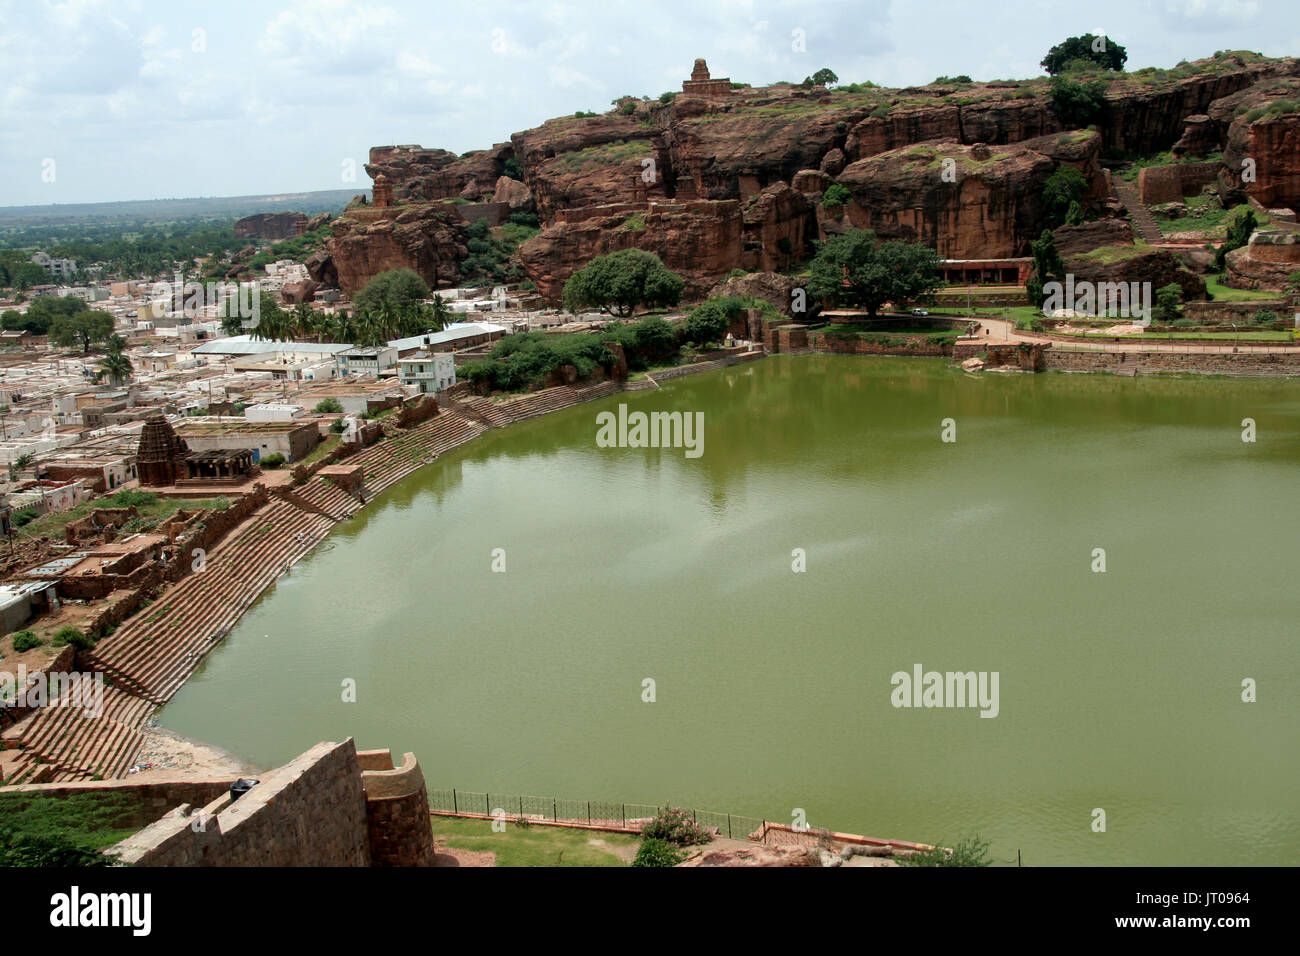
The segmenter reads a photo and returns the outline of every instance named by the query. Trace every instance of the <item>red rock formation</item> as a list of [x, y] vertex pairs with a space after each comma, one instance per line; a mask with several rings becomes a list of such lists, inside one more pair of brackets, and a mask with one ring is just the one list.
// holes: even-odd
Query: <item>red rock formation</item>
[[237, 237], [252, 237], [278, 241], [298, 235], [297, 227], [298, 217], [306, 217], [302, 212], [282, 212], [251, 215], [237, 221], [232, 229]]
[[1176, 283], [1182, 287], [1184, 301], [1205, 299], [1205, 283], [1203, 279], [1184, 268], [1178, 257], [1170, 250], [1150, 248], [1148, 251], [1104, 261], [1103, 259], [1084, 256], [1065, 258], [1066, 270], [1075, 276], [1076, 282], [1084, 280], [1095, 283], [1115, 283], [1150, 282], [1153, 309], [1155, 292], [1169, 283]]
[[688, 300], [698, 299], [741, 261], [744, 218], [738, 201], [701, 201], [652, 203], [640, 210], [630, 204], [590, 209], [586, 218], [555, 223], [522, 245], [517, 254], [530, 279], [537, 283], [539, 294], [551, 301], [559, 301], [565, 280], [593, 257], [627, 248], [639, 248], [656, 253], [668, 268], [681, 275], [685, 282], [684, 296]]
[[[366, 207], [351, 208], [332, 223], [333, 236], [329, 243], [329, 263], [344, 294], [352, 295], [376, 274], [395, 268], [411, 268], [425, 278], [431, 286], [443, 288], [454, 286], [459, 280], [458, 262], [469, 254], [462, 240], [462, 219], [444, 203], [412, 203], [385, 209]], [[313, 277], [326, 271], [323, 263]]]
[[[942, 257], [964, 259], [1007, 258], [1026, 254], [1029, 241], [1037, 237], [1042, 227], [1041, 188], [1056, 166], [1045, 154], [1017, 146], [987, 148], [982, 160], [980, 150], [955, 143], [936, 143], [894, 150], [854, 162], [837, 178], [854, 196], [846, 215], [853, 227], [872, 229], [882, 238], [921, 242], [934, 246]], [[944, 159], [953, 159], [956, 182], [943, 181]]]

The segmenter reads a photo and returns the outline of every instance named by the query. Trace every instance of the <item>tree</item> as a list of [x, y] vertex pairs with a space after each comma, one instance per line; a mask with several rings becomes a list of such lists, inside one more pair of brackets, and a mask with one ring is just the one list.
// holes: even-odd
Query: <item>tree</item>
[[133, 374], [133, 366], [128, 357], [118, 351], [111, 351], [100, 359], [96, 366], [98, 370], [97, 378], [107, 378], [112, 385], [119, 385], [130, 380]]
[[377, 310], [385, 302], [390, 304], [399, 312], [417, 310], [430, 293], [427, 282], [411, 269], [401, 268], [380, 273], [370, 280], [353, 298], [357, 312]]
[[51, 323], [49, 332], [52, 342], [61, 347], [72, 347], [80, 344], [84, 353], [88, 353], [92, 343], [105, 341], [113, 334], [114, 322], [113, 316], [104, 312], [87, 310], [71, 316], [59, 315]]
[[1252, 210], [1247, 209], [1229, 223], [1225, 240], [1220, 246], [1216, 253], [1216, 266], [1221, 272], [1225, 267], [1227, 253], [1248, 244], [1258, 222]]
[[430, 305], [425, 308], [422, 316], [424, 329], [443, 330], [451, 322], [453, 315], [441, 295], [435, 294]]
[[314, 412], [318, 414], [335, 414], [344, 412], [342, 404], [336, 398], [326, 398], [315, 405]]
[[1105, 95], [1108, 87], [1105, 81], [1097, 80], [1086, 84], [1073, 81], [1063, 77], [1054, 77], [1049, 85], [1053, 109], [1066, 127], [1079, 128], [1086, 126], [1099, 116], [1105, 105]]
[[1026, 291], [1030, 303], [1041, 309], [1045, 299], [1043, 288], [1050, 281], [1064, 282], [1065, 265], [1056, 247], [1054, 237], [1051, 231], [1045, 229], [1038, 240], [1030, 242], [1033, 259], [1030, 276], [1026, 283]]
[[565, 307], [574, 312], [583, 307], [603, 308], [620, 317], [628, 317], [640, 306], [672, 307], [679, 302], [684, 284], [682, 278], [666, 268], [657, 255], [638, 249], [626, 249], [594, 258], [565, 283], [563, 295]]
[[697, 345], [707, 345], [720, 341], [726, 334], [730, 323], [727, 313], [718, 303], [710, 301], [697, 306], [685, 320], [684, 327], [686, 338]]
[[1087, 183], [1082, 173], [1075, 167], [1063, 164], [1053, 172], [1044, 185], [1042, 195], [1047, 222], [1050, 228], [1054, 228], [1066, 222], [1071, 206], [1079, 204], [1087, 188]]
[[829, 86], [838, 83], [838, 77], [830, 68], [822, 68], [811, 76], [812, 83], [815, 85]]
[[1174, 282], [1161, 287], [1156, 292], [1156, 307], [1154, 311], [1153, 319], [1160, 324], [1170, 324], [1182, 317], [1181, 303], [1183, 292], [1182, 288], [1178, 283]]
[[919, 299], [940, 286], [939, 257], [929, 246], [898, 241], [886, 242], [877, 246], [875, 234], [868, 230], [852, 230], [817, 244], [817, 251], [810, 265], [809, 293], [832, 302], [865, 308], [873, 318], [886, 302], [902, 308], [909, 300]]
[[1125, 48], [1106, 37], [1087, 33], [1081, 36], [1071, 37], [1052, 47], [1040, 64], [1047, 73], [1054, 76], [1064, 71], [1072, 61], [1088, 61], [1107, 70], [1122, 71], [1127, 59], [1127, 53]]

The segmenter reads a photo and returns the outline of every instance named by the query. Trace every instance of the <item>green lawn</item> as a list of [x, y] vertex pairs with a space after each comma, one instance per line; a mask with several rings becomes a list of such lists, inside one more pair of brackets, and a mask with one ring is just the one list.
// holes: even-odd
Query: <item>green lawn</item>
[[610, 847], [627, 848], [634, 851], [640, 840], [632, 835], [537, 825], [522, 827], [512, 822], [507, 824], [504, 832], [493, 832], [492, 821], [435, 816], [431, 819], [435, 837], [446, 838], [447, 846], [464, 850], [493, 852], [496, 856], [496, 865], [506, 867], [615, 867], [628, 865], [620, 857], [592, 841], [600, 841]]
[[1282, 297], [1282, 293], [1271, 293], [1254, 290], [1246, 290], [1234, 288], [1223, 284], [1217, 275], [1209, 275], [1205, 277], [1207, 291], [1211, 293], [1215, 301], [1259, 301], [1271, 299], [1275, 300]]
[[[42, 854], [54, 854], [74, 848], [84, 851], [96, 851], [109, 847], [137, 831], [137, 827], [123, 824], [133, 812], [133, 802], [124, 794], [108, 791], [73, 794], [63, 798], [29, 793], [0, 793], [0, 866], [37, 865], [42, 859]], [[45, 862], [52, 862], [60, 857], [45, 857]]]

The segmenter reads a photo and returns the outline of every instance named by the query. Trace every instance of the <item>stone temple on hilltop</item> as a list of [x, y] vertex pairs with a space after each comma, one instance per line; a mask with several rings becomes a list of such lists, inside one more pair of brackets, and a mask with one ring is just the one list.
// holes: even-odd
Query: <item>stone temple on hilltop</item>
[[691, 79], [683, 82], [682, 87], [683, 93], [690, 95], [707, 96], [728, 96], [732, 94], [731, 82], [729, 78], [722, 78], [712, 79], [704, 58], [697, 58], [694, 62]]

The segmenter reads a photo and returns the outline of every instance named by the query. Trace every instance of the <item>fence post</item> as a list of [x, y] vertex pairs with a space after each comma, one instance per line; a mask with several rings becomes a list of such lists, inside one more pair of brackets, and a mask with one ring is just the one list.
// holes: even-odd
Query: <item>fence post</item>
[[453, 789], [453, 813], [458, 813], [457, 798], [456, 791], [457, 790]]
[[727, 814], [727, 819], [728, 839], [732, 838], [731, 814]]
[[589, 826], [591, 823], [591, 808], [590, 801], [587, 802], [588, 816], [587, 818]]
[[490, 794], [485, 792], [485, 815], [491, 817], [490, 798]]
[[519, 815], [522, 820], [523, 814], [522, 795], [520, 795], [519, 800]]
[[558, 823], [558, 802], [557, 798], [553, 798], [553, 820]]
[[626, 804], [621, 804], [621, 813], [623, 826], [626, 830], [627, 825], [626, 816]]

